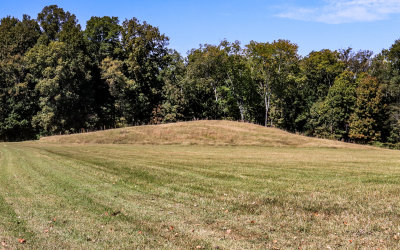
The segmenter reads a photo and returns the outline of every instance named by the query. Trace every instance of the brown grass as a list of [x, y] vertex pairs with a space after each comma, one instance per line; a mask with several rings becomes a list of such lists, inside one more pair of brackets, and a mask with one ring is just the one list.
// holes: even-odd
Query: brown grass
[[207, 145], [262, 146], [267, 146], [282, 147], [286, 146], [295, 147], [317, 147], [340, 148], [361, 148], [364, 146], [336, 141], [307, 137], [290, 133], [274, 128], [268, 128], [254, 124], [228, 121], [192, 121], [158, 125], [153, 125], [123, 128], [79, 134], [44, 137], [40, 139], [40, 142], [51, 143], [67, 143], [90, 144], [145, 144], [164, 145], [168, 144], [183, 145]]

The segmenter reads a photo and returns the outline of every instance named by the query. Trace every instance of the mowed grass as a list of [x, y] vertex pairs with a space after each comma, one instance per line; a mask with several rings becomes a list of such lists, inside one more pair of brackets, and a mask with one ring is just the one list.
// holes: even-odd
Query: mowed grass
[[[109, 144], [44, 142], [0, 143], [0, 248], [155, 248], [174, 249], [217, 248], [221, 249], [288, 248], [398, 248], [400, 237], [400, 152], [396, 151], [337, 143], [323, 145], [313, 139], [293, 136], [302, 139], [304, 143], [260, 145], [183, 145], [179, 143], [172, 145]], [[26, 243], [20, 243], [18, 239], [25, 239]]]

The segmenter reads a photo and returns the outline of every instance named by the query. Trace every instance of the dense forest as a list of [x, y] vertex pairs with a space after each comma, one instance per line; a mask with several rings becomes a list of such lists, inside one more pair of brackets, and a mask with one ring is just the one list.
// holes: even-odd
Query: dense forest
[[134, 18], [122, 22], [116, 17], [92, 17], [87, 23], [83, 31], [75, 15], [55, 5], [44, 7], [35, 20], [25, 14], [21, 20], [10, 16], [2, 18], [0, 24], [0, 141], [35, 139], [44, 135], [73, 133], [133, 125], [154, 124], [197, 119], [219, 119], [240, 120], [279, 128], [296, 133], [359, 143], [372, 143], [395, 147], [400, 144], [400, 41], [395, 41], [391, 47], [374, 56], [371, 51], [355, 51], [351, 48], [334, 51], [328, 50], [314, 51], [303, 57], [298, 54], [298, 45], [287, 40], [279, 40], [271, 42], [252, 42], [243, 46], [238, 42], [223, 41], [217, 45], [205, 44], [189, 51], [185, 57], [168, 47], [169, 38], [160, 32], [158, 28]]

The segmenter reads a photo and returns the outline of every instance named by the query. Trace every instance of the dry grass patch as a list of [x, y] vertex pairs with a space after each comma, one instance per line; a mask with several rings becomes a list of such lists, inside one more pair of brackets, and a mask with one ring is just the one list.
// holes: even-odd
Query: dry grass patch
[[80, 144], [84, 143], [107, 144], [151, 144], [155, 145], [160, 144], [203, 145], [232, 145], [236, 146], [240, 145], [247, 146], [251, 145], [280, 147], [284, 146], [299, 147], [322, 147], [345, 148], [362, 148], [363, 146], [335, 141], [307, 137], [290, 133], [274, 128], [268, 128], [253, 124], [228, 121], [192, 121], [167, 124], [132, 127], [116, 129], [80, 134], [54, 136], [41, 138], [39, 142], [54, 143], [76, 143]]

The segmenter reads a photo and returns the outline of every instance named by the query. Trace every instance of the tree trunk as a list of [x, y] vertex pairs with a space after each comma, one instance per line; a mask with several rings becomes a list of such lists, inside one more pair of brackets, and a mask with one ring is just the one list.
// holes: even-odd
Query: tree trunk
[[270, 104], [270, 93], [267, 91], [266, 91], [264, 96], [266, 97], [264, 99], [265, 103], [265, 127], [269, 126], [268, 125], [268, 115]]
[[241, 121], [244, 121], [244, 108], [242, 102], [237, 100], [237, 104], [239, 108], [241, 119]]
[[239, 108], [241, 119], [241, 121], [244, 121], [244, 116], [245, 110], [243, 106], [243, 102], [242, 100], [236, 92], [234, 83], [233, 83], [232, 79], [229, 74], [228, 72], [227, 75], [227, 76], [230, 82], [231, 82], [232, 90], [234, 96], [236, 100], [237, 104]]
[[217, 101], [218, 103], [218, 98], [219, 100], [217, 90], [216, 86], [212, 83], [211, 84], [211, 85], [213, 89], [216, 103]]

